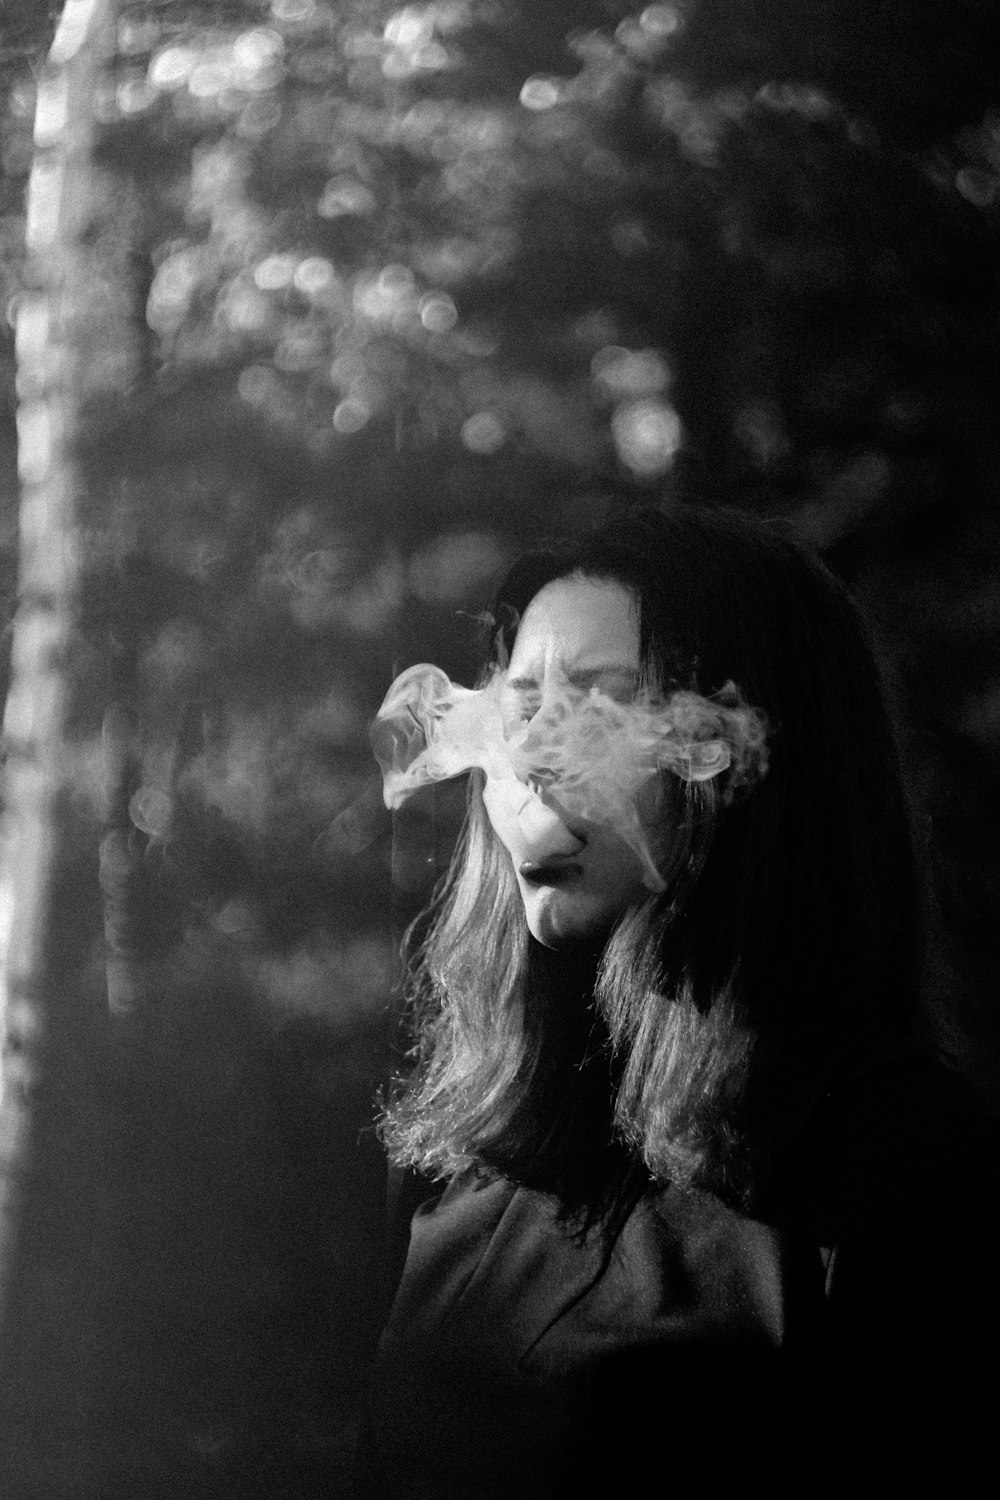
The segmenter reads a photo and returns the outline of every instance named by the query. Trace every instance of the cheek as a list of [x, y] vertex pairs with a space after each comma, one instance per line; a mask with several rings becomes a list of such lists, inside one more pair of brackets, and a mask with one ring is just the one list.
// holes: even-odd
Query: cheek
[[603, 832], [593, 839], [591, 859], [592, 878], [596, 891], [602, 892], [610, 902], [624, 907], [643, 892], [642, 863], [634, 847], [615, 835]]
[[487, 777], [482, 794], [483, 805], [490, 823], [500, 842], [510, 851], [517, 822], [512, 791], [503, 782], [499, 782]]
[[635, 791], [628, 806], [619, 809], [619, 816], [598, 817], [589, 827], [588, 832], [595, 875], [609, 893], [627, 893], [629, 900], [647, 895], [658, 888], [654, 872], [662, 877], [665, 867], [670, 865], [676, 825], [673, 780], [668, 776], [653, 775]]

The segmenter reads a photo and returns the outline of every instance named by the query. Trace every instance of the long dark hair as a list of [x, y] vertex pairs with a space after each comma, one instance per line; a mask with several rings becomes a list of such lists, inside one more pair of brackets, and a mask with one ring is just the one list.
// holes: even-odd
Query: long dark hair
[[779, 526], [730, 512], [678, 505], [624, 515], [580, 542], [529, 555], [512, 569], [495, 604], [502, 628], [494, 651], [510, 651], [518, 617], [542, 586], [568, 574], [621, 582], [638, 599], [643, 664], [650, 681], [711, 695], [732, 679], [769, 725], [770, 767], [743, 798], [725, 799], [724, 779], [674, 786], [676, 826], [666, 890], [628, 909], [600, 950], [550, 955], [529, 937], [510, 862], [484, 814], [479, 773], [470, 776], [468, 817], [459, 848], [410, 960], [416, 1065], [385, 1113], [383, 1134], [395, 1159], [440, 1177], [477, 1165], [581, 1202], [600, 1194], [617, 1172], [641, 1170], [652, 1181], [706, 1186], [743, 1205], [753, 1202], [776, 1161], [838, 1078], [912, 1025], [920, 969], [919, 906], [908, 816], [878, 673], [854, 609], [840, 585]]

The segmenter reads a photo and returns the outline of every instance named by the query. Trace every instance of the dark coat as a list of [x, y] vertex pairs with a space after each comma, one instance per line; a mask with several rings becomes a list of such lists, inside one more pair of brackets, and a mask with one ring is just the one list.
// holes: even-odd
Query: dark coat
[[458, 1179], [414, 1216], [405, 1271], [383, 1336], [364, 1443], [361, 1493], [375, 1500], [544, 1500], [563, 1495], [613, 1494], [633, 1482], [652, 1494], [731, 1494], [736, 1486], [764, 1485], [771, 1494], [971, 1493], [977, 1464], [987, 1463], [1000, 1332], [996, 1267], [997, 1134], [944, 1071], [912, 1052], [868, 1066], [825, 1103], [785, 1181], [775, 1213], [751, 1218], [706, 1192], [664, 1188], [642, 1192], [614, 1230], [574, 1228], [551, 1197], [504, 1180]]

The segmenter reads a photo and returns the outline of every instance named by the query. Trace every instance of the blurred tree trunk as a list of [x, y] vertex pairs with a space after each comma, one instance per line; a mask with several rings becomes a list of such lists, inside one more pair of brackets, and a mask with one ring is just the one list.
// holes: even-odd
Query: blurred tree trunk
[[129, 359], [102, 315], [117, 299], [94, 297], [87, 241], [97, 190], [90, 168], [95, 106], [113, 39], [114, 0], [67, 0], [38, 89], [34, 161], [28, 189], [27, 286], [17, 313], [19, 475], [21, 484], [18, 590], [4, 735], [6, 754], [0, 895], [5, 1052], [0, 1139], [0, 1490], [6, 1499], [88, 1492], [88, 1413], [93, 1386], [92, 1325], [93, 1170], [99, 1146], [87, 1097], [101, 1043], [101, 993], [88, 981], [87, 956], [93, 947], [94, 900], [79, 874], [83, 849], [68, 783], [67, 724], [71, 707], [71, 667], [77, 627], [80, 544], [77, 521], [79, 478], [74, 454], [84, 395], [104, 381], [120, 386]]

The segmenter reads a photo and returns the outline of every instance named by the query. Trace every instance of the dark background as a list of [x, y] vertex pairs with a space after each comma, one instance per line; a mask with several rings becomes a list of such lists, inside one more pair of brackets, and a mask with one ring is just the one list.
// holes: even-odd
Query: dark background
[[[895, 712], [935, 912], [926, 1015], [989, 1106], [996, 1108], [1000, 625], [997, 229], [1000, 207], [1000, 34], [990, 0], [698, 0], [639, 8], [593, 0], [450, 0], [401, 8], [373, 0], [153, 0], [117, 6], [97, 93], [86, 219], [68, 289], [78, 341], [75, 542], [80, 556], [46, 988], [8, 1046], [6, 1107], [28, 1122], [3, 1159], [15, 1192], [0, 1267], [0, 1488], [5, 1498], [332, 1495], [343, 1491], [364, 1365], [384, 1301], [383, 1172], [371, 1101], [398, 1053], [397, 941], [441, 870], [461, 806], [460, 789], [444, 788], [388, 818], [367, 748], [366, 727], [395, 671], [426, 659], [469, 681], [492, 583], [527, 541], [589, 525], [618, 497], [679, 494], [786, 517], [848, 583], [866, 616]], [[21, 299], [45, 282], [23, 239], [35, 98], [58, 7], [0, 3], [0, 289], [8, 315], [0, 348], [0, 577], [5, 623], [15, 618], [18, 535], [13, 326]], [[104, 822], [102, 720], [113, 703], [135, 715], [133, 823], [160, 838], [153, 852], [144, 990], [130, 1010], [109, 1008], [96, 856]]]

